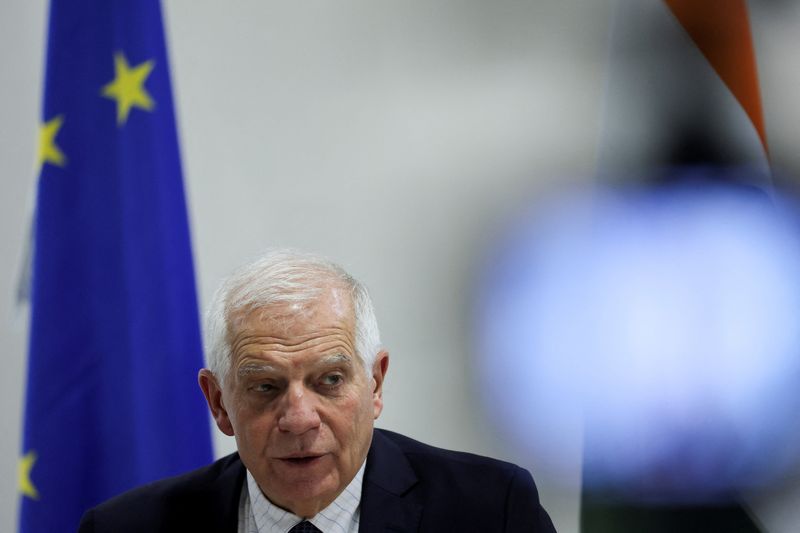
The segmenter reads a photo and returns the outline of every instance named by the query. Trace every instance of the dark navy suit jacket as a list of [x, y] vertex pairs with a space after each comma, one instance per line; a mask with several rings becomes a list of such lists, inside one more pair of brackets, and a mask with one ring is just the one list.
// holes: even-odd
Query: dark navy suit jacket
[[[368, 457], [363, 484], [360, 514], [360, 532], [515, 532], [548, 533], [556, 532], [549, 517], [540, 504], [532, 477], [527, 471], [512, 464], [474, 455], [435, 448], [392, 432], [375, 429]], [[80, 533], [150, 533], [179, 531], [237, 533], [239, 499], [245, 476], [245, 469], [237, 454], [232, 454], [202, 469], [140, 487], [112, 499], [87, 512], [81, 522]]]

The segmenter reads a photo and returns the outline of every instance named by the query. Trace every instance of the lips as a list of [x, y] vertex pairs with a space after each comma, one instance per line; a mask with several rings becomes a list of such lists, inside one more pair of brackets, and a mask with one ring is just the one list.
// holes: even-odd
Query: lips
[[279, 458], [280, 461], [285, 464], [298, 467], [310, 466], [319, 462], [326, 454], [311, 454], [305, 453], [303, 454], [295, 454]]
[[308, 457], [287, 458], [283, 460], [291, 464], [301, 466], [308, 465], [312, 463], [322, 456], [306, 456]]

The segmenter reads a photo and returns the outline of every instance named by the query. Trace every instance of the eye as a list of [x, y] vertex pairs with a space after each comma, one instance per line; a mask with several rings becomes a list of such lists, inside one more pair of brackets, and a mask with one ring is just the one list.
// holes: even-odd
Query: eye
[[345, 378], [340, 374], [336, 373], [327, 374], [322, 377], [320, 381], [324, 386], [329, 387], [336, 387], [342, 384]]
[[253, 385], [250, 389], [255, 392], [265, 394], [271, 393], [277, 390], [276, 386], [270, 383], [258, 383]]

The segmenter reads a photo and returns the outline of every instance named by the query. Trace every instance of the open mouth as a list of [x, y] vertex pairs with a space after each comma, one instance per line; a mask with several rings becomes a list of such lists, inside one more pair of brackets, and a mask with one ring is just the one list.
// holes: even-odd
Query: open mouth
[[285, 463], [296, 466], [305, 466], [313, 464], [324, 456], [319, 455], [317, 456], [291, 457], [282, 459]]

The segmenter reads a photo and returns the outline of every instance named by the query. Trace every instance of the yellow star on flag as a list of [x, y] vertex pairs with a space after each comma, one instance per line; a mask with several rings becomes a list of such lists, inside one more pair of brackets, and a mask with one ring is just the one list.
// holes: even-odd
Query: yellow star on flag
[[66, 162], [66, 158], [64, 154], [56, 144], [55, 139], [64, 121], [64, 115], [59, 115], [54, 118], [40, 125], [39, 134], [39, 141], [37, 159], [37, 168], [40, 169], [44, 163], [50, 163], [57, 166], [64, 166]]
[[153, 109], [155, 103], [143, 85], [154, 67], [154, 60], [149, 60], [133, 67], [129, 65], [125, 56], [122, 52], [114, 53], [115, 72], [115, 78], [102, 88], [101, 95], [117, 101], [117, 124], [121, 126], [126, 122], [131, 108], [136, 107], [149, 111]]
[[31, 470], [37, 460], [37, 456], [36, 452], [31, 450], [21, 458], [18, 467], [18, 490], [24, 495], [34, 499], [39, 499], [39, 494], [36, 488], [33, 484], [30, 478]]

